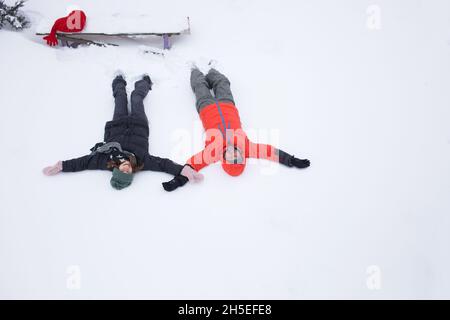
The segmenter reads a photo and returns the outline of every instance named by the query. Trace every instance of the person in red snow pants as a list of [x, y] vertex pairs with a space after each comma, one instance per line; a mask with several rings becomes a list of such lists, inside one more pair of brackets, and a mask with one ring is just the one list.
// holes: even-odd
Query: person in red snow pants
[[[250, 158], [267, 159], [284, 165], [288, 167], [305, 168], [310, 167], [310, 161], [306, 159], [300, 159], [270, 145], [255, 143], [249, 140], [242, 128], [240, 117], [231, 91], [229, 79], [212, 67], [205, 76], [198, 68], [194, 67], [191, 72], [191, 86], [196, 98], [196, 107], [206, 133], [205, 148], [200, 152], [192, 156], [187, 162], [197, 172], [209, 165], [220, 161], [225, 172], [234, 177], [241, 175], [246, 167], [246, 159]], [[178, 187], [177, 181], [172, 180], [172, 191]], [[210, 92], [212, 88], [214, 95]]]

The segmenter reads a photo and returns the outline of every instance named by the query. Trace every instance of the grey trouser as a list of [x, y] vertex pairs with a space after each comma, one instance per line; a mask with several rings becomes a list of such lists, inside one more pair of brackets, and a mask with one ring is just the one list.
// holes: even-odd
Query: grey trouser
[[[126, 86], [127, 84], [125, 80], [121, 78], [115, 78], [112, 84], [113, 91], [113, 95], [115, 99], [115, 106], [113, 120], [128, 116], [128, 102], [126, 90]], [[135, 89], [131, 95], [131, 115], [143, 119], [148, 122], [147, 115], [146, 117], [143, 101], [147, 95], [150, 89], [150, 86], [148, 82], [144, 80], [140, 80], [135, 83]]]
[[[234, 104], [234, 99], [230, 87], [230, 82], [227, 77], [222, 74], [215, 69], [211, 69], [206, 76], [198, 69], [193, 69], [191, 73], [191, 86], [194, 93], [196, 97], [196, 108], [199, 113], [205, 106], [213, 104], [217, 101], [222, 102], [228, 102]], [[213, 90], [215, 97], [211, 94], [211, 89]]]

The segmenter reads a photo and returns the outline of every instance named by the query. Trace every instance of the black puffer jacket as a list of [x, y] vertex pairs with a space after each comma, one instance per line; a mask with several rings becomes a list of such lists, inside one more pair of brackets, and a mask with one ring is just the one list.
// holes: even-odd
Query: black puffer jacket
[[[127, 116], [116, 120], [107, 122], [105, 126], [104, 142], [117, 142], [121, 144], [123, 150], [131, 152], [135, 154], [139, 165], [144, 164], [143, 170], [166, 172], [175, 176], [181, 172], [183, 166], [179, 165], [168, 159], [161, 158], [150, 155], [148, 151], [149, 147], [149, 128], [148, 124], [145, 120], [131, 116]], [[63, 172], [76, 172], [86, 170], [112, 170], [107, 168], [107, 164], [110, 155], [99, 153], [85, 156], [67, 161], [63, 161]]]

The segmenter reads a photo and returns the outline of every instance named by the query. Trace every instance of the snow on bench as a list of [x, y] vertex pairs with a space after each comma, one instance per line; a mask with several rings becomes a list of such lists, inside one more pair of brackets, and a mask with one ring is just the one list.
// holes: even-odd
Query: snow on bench
[[[164, 49], [170, 49], [170, 42], [169, 37], [177, 35], [190, 34], [190, 22], [189, 17], [159, 17], [143, 15], [132, 17], [126, 17], [118, 15], [109, 17], [88, 17], [85, 28], [82, 32], [66, 33], [58, 32], [57, 35], [62, 41], [77, 40], [81, 43], [98, 44], [92, 41], [83, 39], [82, 36], [100, 36], [123, 37], [162, 36], [164, 43]], [[49, 34], [54, 23], [53, 19], [43, 19], [36, 29], [36, 35], [41, 36], [45, 36]]]

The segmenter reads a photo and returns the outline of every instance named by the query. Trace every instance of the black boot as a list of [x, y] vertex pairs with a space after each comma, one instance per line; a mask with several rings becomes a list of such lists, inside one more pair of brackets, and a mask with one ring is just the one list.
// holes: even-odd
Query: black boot
[[149, 75], [144, 75], [142, 79], [143, 80], [147, 82], [150, 86], [150, 90], [152, 90], [153, 81], [152, 83], [151, 79]]

